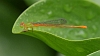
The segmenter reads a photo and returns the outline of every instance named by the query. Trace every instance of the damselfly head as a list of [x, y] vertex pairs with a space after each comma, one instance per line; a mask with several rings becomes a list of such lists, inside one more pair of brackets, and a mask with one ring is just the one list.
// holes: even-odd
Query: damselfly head
[[20, 24], [21, 27], [24, 27], [25, 25], [24, 21], [23, 23], [22, 21]]

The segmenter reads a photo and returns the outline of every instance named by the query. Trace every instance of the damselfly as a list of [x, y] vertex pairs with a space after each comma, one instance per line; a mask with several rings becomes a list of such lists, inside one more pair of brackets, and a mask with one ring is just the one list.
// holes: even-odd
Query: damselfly
[[24, 28], [25, 32], [26, 30], [27, 32], [28, 28], [32, 28], [33, 30], [34, 27], [38, 27], [42, 26], [47, 27], [53, 27], [66, 28], [86, 28], [88, 27], [83, 25], [81, 26], [68, 25], [66, 24], [67, 22], [67, 20], [63, 19], [57, 19], [55, 20], [51, 20], [42, 22], [30, 23], [25, 24], [24, 22], [21, 22], [20, 26]]

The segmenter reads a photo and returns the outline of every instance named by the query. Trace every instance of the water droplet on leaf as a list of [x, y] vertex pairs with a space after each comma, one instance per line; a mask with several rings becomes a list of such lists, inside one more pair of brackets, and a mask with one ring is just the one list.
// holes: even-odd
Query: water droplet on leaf
[[79, 24], [79, 21], [77, 20], [75, 20], [75, 24]]
[[48, 15], [51, 15], [52, 13], [52, 11], [50, 11], [49, 10]]
[[76, 47], [76, 50], [79, 52], [84, 52], [85, 50], [84, 49], [80, 47]]
[[84, 35], [85, 34], [84, 31], [80, 30], [82, 31], [79, 31], [79, 34]]
[[71, 12], [72, 8], [73, 7], [68, 4], [64, 6], [64, 10], [67, 12]]
[[45, 13], [45, 10], [43, 9], [40, 10], [41, 13]]
[[97, 27], [94, 25], [91, 27], [95, 30], [97, 30]]
[[23, 14], [26, 16], [28, 16], [28, 14], [26, 13]]
[[64, 33], [60, 32], [60, 36], [61, 35]]
[[49, 31], [51, 31], [50, 27], [48, 30]]
[[79, 30], [81, 31], [75, 33], [76, 37], [78, 37], [82, 38], [83, 36], [83, 38], [87, 36], [83, 30]]

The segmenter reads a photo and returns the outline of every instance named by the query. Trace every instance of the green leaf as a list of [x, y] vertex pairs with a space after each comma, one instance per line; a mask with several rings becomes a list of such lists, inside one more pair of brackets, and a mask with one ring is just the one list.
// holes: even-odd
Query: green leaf
[[89, 56], [100, 56], [100, 50], [95, 52], [94, 52], [88, 55]]
[[[19, 10], [20, 9], [15, 6], [10, 4], [12, 4], [13, 3], [6, 2], [8, 1], [5, 2], [4, 0], [0, 0], [0, 56], [55, 56], [56, 52], [49, 47], [41, 41], [35, 38], [29, 37], [30, 36], [20, 35], [16, 35], [11, 33], [11, 29], [14, 22], [18, 16], [20, 12]], [[16, 1], [14, 0], [13, 4], [14, 3]], [[21, 3], [22, 4], [25, 2]]]
[[[98, 25], [100, 24], [99, 20], [100, 16], [98, 15], [100, 15], [100, 11], [98, 10], [100, 10], [99, 6], [95, 5], [96, 4], [89, 2], [91, 1], [86, 1], [80, 0], [82, 1], [76, 0], [70, 0], [72, 1], [66, 0], [41, 0], [37, 2], [24, 11], [18, 18], [13, 27], [12, 32], [15, 33], [19, 33], [24, 34], [35, 37], [43, 41], [48, 45], [59, 52], [60, 52], [68, 56], [85, 56], [100, 49], [100, 45], [99, 44], [100, 40], [99, 36], [100, 37], [99, 31], [100, 27]], [[30, 26], [29, 23], [34, 22], [32, 23], [37, 22], [43, 22], [49, 20], [60, 19], [58, 18], [63, 18], [67, 20], [67, 24], [70, 25], [86, 25], [87, 27], [87, 29], [71, 28], [61, 28], [57, 27], [59, 28], [53, 27], [55, 28], [51, 27], [33, 27], [33, 31], [31, 31], [23, 32], [24, 28], [22, 28], [20, 27], [20, 23], [23, 22], [29, 26]], [[30, 30], [30, 28], [27, 29]]]
[[100, 0], [88, 0], [88, 1], [100, 6]]

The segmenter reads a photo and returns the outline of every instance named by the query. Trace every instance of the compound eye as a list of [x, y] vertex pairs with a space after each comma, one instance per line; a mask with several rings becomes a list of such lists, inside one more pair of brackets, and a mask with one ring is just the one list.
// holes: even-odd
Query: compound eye
[[24, 26], [24, 22], [21, 22], [20, 26]]

